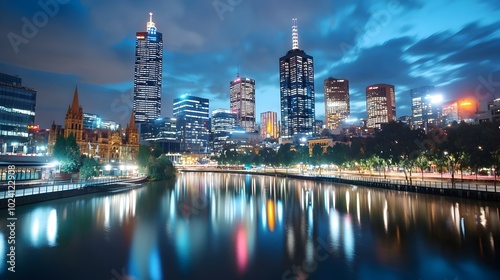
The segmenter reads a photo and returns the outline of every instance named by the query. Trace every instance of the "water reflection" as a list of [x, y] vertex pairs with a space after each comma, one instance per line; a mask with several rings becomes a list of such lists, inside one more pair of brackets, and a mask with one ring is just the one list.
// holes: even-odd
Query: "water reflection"
[[[151, 184], [147, 187], [125, 192], [67, 199], [23, 207], [19, 214], [19, 256], [31, 253], [41, 255], [52, 246], [54, 257], [70, 258], [76, 255], [94, 256], [96, 249], [102, 257], [91, 268], [96, 271], [91, 277], [82, 265], [81, 273], [89, 278], [111, 278], [110, 270], [123, 271], [126, 277], [138, 279], [233, 278], [260, 279], [278, 279], [289, 267], [301, 268], [295, 271], [290, 270], [290, 276], [306, 278], [313, 273], [317, 277], [334, 274], [341, 278], [399, 278], [410, 275], [420, 278], [453, 278], [457, 275], [468, 276], [480, 272], [484, 279], [494, 274], [496, 267], [490, 264], [500, 261], [495, 249], [495, 242], [500, 234], [499, 208], [497, 204], [358, 187], [272, 177], [203, 173], [181, 174], [175, 182]], [[23, 259], [26, 265], [31, 265], [42, 271], [49, 269], [48, 260]], [[5, 252], [7, 232], [3, 223], [0, 232], [0, 252]], [[76, 267], [60, 273], [71, 278]], [[465, 271], [459, 268], [466, 262], [469, 268]]]

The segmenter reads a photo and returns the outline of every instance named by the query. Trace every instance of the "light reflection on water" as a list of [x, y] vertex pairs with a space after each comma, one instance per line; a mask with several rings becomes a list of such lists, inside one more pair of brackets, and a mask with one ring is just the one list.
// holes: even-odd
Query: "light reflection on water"
[[[495, 243], [500, 235], [499, 204], [359, 187], [273, 177], [203, 173], [181, 174], [173, 183], [155, 183], [143, 188], [119, 193], [95, 195], [65, 199], [25, 206], [18, 208], [17, 261], [30, 268], [19, 272], [20, 278], [31, 278], [36, 275], [53, 276], [75, 279], [112, 278], [119, 274], [137, 279], [199, 279], [203, 278], [280, 279], [304, 278], [319, 279], [333, 275], [342, 278], [397, 278], [448, 279], [473, 277], [487, 279], [499, 273], [497, 266], [500, 260], [495, 249]], [[2, 220], [0, 232], [1, 272], [5, 271], [5, 257], [8, 247], [5, 213], [0, 213]], [[52, 260], [67, 260], [67, 268], [60, 266], [57, 271], [51, 269], [50, 259], [42, 257], [50, 252]], [[86, 264], [76, 265], [70, 260], [85, 258]]]

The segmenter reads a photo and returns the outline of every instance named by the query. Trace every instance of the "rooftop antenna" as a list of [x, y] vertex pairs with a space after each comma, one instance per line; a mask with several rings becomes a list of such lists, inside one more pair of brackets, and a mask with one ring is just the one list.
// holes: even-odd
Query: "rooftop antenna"
[[237, 77], [240, 77], [240, 66], [238, 62], [237, 67]]
[[149, 17], [149, 22], [147, 24], [147, 29], [148, 33], [151, 27], [155, 27], [155, 23], [152, 21], [152, 17], [153, 13], [151, 12], [149, 12], [150, 18]]
[[298, 33], [297, 18], [292, 18], [292, 50], [300, 49], [299, 48]]

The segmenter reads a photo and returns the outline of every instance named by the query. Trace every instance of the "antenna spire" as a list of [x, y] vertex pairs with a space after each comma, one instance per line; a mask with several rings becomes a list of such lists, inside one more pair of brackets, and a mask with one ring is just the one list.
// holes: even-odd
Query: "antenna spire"
[[238, 62], [237, 67], [237, 77], [241, 76], [240, 75], [240, 66]]
[[151, 12], [148, 14], [150, 15], [149, 22], [147, 24], [147, 29], [148, 33], [151, 27], [155, 27], [155, 23], [152, 21], [152, 17], [153, 13]]
[[297, 18], [293, 18], [292, 21], [292, 50], [299, 49], [298, 33]]

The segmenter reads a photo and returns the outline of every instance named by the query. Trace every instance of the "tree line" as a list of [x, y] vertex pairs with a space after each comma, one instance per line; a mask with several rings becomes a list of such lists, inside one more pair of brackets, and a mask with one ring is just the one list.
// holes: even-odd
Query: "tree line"
[[499, 174], [500, 156], [500, 123], [485, 122], [480, 124], [454, 123], [445, 128], [434, 128], [427, 133], [421, 129], [413, 130], [406, 124], [399, 122], [392, 122], [382, 125], [381, 129], [376, 131], [373, 137], [354, 137], [345, 143], [339, 143], [328, 147], [324, 153], [323, 148], [317, 144], [313, 146], [310, 153], [307, 146], [294, 146], [290, 144], [283, 144], [276, 150], [269, 148], [264, 148], [257, 151], [253, 149], [240, 150], [234, 146], [225, 147], [220, 156], [216, 157], [219, 164], [260, 165], [281, 166], [285, 168], [302, 163], [317, 166], [324, 164], [335, 164], [339, 170], [362, 170], [384, 172], [391, 167], [396, 167], [404, 172], [406, 179], [411, 181], [413, 171], [421, 171], [423, 181], [423, 173], [432, 167], [442, 174], [444, 171], [450, 172], [453, 182], [457, 171], [462, 174], [466, 171], [474, 172], [477, 176], [484, 169], [494, 169], [495, 176]]

